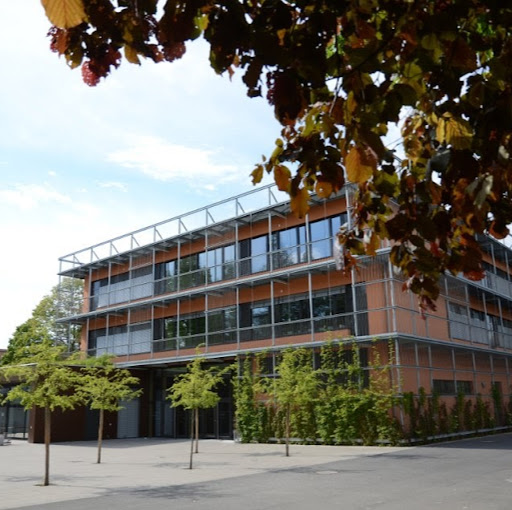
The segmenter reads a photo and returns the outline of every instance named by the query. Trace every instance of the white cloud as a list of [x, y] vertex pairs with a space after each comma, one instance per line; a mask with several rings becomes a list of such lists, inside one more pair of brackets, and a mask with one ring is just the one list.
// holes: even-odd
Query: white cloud
[[6, 189], [0, 190], [0, 200], [7, 204], [17, 207], [23, 210], [33, 209], [44, 203], [55, 203], [64, 204], [72, 202], [70, 197], [62, 194], [47, 185], [28, 184], [30, 185], [17, 185], [10, 189]]
[[127, 192], [128, 190], [127, 185], [120, 182], [110, 181], [108, 182], [98, 182], [98, 185], [102, 188], [112, 188], [117, 189], [123, 192]]
[[50, 177], [56, 177], [57, 175], [58, 174], [54, 171], [49, 171], [48, 174]]
[[116, 151], [108, 155], [108, 161], [118, 164], [126, 168], [136, 169], [148, 176], [161, 181], [183, 180], [201, 183], [202, 187], [211, 188], [214, 182], [233, 180], [238, 174], [238, 168], [234, 165], [222, 163], [216, 163], [214, 159], [217, 153], [211, 150], [199, 147], [189, 147], [170, 143], [160, 138], [149, 136], [132, 137], [131, 148]]

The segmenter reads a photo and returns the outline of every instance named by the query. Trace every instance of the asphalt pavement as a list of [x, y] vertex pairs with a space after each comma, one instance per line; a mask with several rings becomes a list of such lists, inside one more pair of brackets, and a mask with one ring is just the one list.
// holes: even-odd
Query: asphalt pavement
[[194, 455], [194, 469], [188, 470], [189, 442], [163, 439], [110, 440], [105, 442], [102, 465], [96, 464], [96, 446], [94, 442], [59, 443], [51, 446], [50, 487], [41, 486], [44, 464], [44, 446], [18, 441], [0, 448], [0, 509], [25, 508], [47, 510], [53, 509], [92, 510], [155, 510], [165, 508], [180, 510], [199, 510], [210, 509], [237, 510], [424, 509], [509, 510], [512, 506], [512, 434], [502, 434], [433, 445], [397, 448], [393, 447], [328, 446], [291, 445], [291, 457], [284, 456], [284, 445], [241, 444], [230, 441], [200, 440], [200, 453]]

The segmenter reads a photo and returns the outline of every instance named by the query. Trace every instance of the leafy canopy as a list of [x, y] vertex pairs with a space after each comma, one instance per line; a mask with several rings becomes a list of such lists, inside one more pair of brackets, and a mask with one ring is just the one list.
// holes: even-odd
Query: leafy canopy
[[131, 375], [128, 370], [117, 368], [113, 362], [113, 356], [109, 355], [102, 356], [88, 359], [85, 366], [81, 368], [81, 374], [80, 385], [78, 392], [84, 402], [93, 410], [118, 411], [122, 409], [121, 400], [130, 400], [140, 395], [143, 391], [132, 389], [139, 384], [139, 379]]
[[204, 359], [199, 355], [188, 364], [186, 373], [179, 375], [177, 379], [169, 389], [167, 399], [171, 400], [171, 406], [176, 407], [181, 406], [185, 409], [190, 410], [195, 410], [214, 407], [221, 398], [215, 390], [216, 386], [222, 382], [223, 376], [230, 368], [220, 370], [216, 367], [203, 368]]
[[22, 406], [27, 410], [37, 407], [53, 411], [57, 408], [62, 410], [72, 409], [81, 402], [80, 396], [75, 390], [80, 381], [79, 372], [72, 367], [79, 360], [79, 352], [70, 355], [66, 353], [66, 347], [61, 345], [52, 345], [49, 341], [44, 342], [30, 345], [26, 350], [26, 354], [17, 358], [17, 364], [3, 367], [2, 372], [9, 380], [16, 379], [20, 381], [18, 385], [12, 388], [7, 395], [6, 399], [12, 401], [19, 400]]
[[76, 350], [79, 341], [80, 329], [76, 327], [57, 323], [58, 318], [74, 315], [80, 312], [83, 295], [83, 281], [72, 278], [64, 278], [59, 286], [54, 286], [48, 295], [44, 296], [34, 309], [30, 318], [22, 324], [18, 326], [9, 341], [7, 352], [0, 360], [0, 366], [15, 363], [18, 359], [29, 355], [28, 347], [33, 344], [48, 342], [56, 345], [65, 342], [69, 342], [69, 350]]
[[[172, 61], [184, 56], [187, 41], [203, 36], [210, 45], [210, 64], [217, 73], [241, 71], [249, 97], [265, 95], [283, 127], [271, 156], [258, 165], [252, 174], [254, 184], [260, 181], [265, 171], [273, 174], [278, 187], [290, 194], [292, 211], [301, 216], [307, 213], [311, 191], [324, 198], [341, 189], [347, 178], [357, 186], [353, 224], [340, 235], [345, 268], [355, 265], [354, 255], [374, 254], [383, 239], [393, 241], [391, 259], [406, 278], [406, 287], [419, 294], [422, 307], [433, 307], [439, 292], [438, 279], [445, 270], [477, 280], [484, 276], [477, 234], [488, 233], [498, 239], [505, 237], [512, 219], [512, 175], [511, 171], [512, 133], [512, 5], [498, 0], [59, 0], [44, 0], [43, 4], [54, 27], [50, 30], [51, 46], [73, 68], [81, 66], [84, 82], [94, 86], [124, 59], [137, 65], [143, 57], [157, 62]], [[401, 123], [399, 160], [388, 147], [385, 139], [391, 125]]]

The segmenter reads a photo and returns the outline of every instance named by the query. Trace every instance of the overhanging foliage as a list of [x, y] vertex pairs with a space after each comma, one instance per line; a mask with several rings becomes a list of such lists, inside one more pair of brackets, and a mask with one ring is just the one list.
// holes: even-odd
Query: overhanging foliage
[[[358, 186], [353, 224], [340, 235], [346, 269], [355, 265], [354, 255], [374, 254], [384, 238], [393, 241], [391, 259], [406, 278], [405, 286], [419, 295], [422, 308], [433, 308], [439, 292], [438, 280], [444, 270], [478, 280], [484, 275], [477, 235], [485, 232], [499, 239], [506, 237], [512, 218], [512, 178], [511, 171], [512, 131], [512, 5], [498, 0], [179, 0], [43, 0], [44, 8], [55, 27], [50, 30], [52, 50], [64, 56], [71, 68], [81, 67], [85, 83], [95, 85], [124, 59], [137, 65], [143, 57], [159, 62], [182, 58], [188, 41], [204, 36], [210, 46], [210, 64], [217, 73], [242, 72], [249, 97], [265, 95], [283, 128], [270, 157], [257, 166], [252, 174], [253, 182], [260, 182], [265, 171], [272, 173], [279, 188], [290, 194], [292, 211], [301, 216], [307, 213], [311, 191], [324, 198], [341, 189], [347, 178]], [[392, 124], [402, 124], [400, 160], [388, 149], [386, 137]]]

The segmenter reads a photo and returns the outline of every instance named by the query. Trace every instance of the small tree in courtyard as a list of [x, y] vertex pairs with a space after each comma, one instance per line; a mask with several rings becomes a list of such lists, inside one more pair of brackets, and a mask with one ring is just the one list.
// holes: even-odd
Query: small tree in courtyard
[[214, 390], [223, 381], [223, 376], [231, 367], [221, 370], [217, 367], [203, 368], [204, 357], [198, 356], [187, 366], [187, 372], [180, 375], [169, 389], [167, 399], [171, 400], [171, 406], [176, 407], [181, 406], [185, 409], [191, 411], [191, 443], [189, 469], [192, 469], [194, 446], [194, 426], [195, 432], [196, 445], [195, 452], [198, 453], [199, 419], [199, 409], [213, 408], [219, 401], [220, 397]]
[[311, 350], [300, 348], [298, 349], [288, 349], [283, 352], [279, 365], [276, 369], [278, 377], [269, 381], [266, 390], [267, 394], [274, 399], [279, 409], [284, 412], [285, 422], [285, 432], [286, 456], [289, 456], [289, 447], [291, 415], [293, 411], [297, 411], [306, 407], [315, 400], [318, 388], [318, 383], [315, 372], [313, 367]]
[[19, 400], [21, 404], [26, 410], [40, 408], [44, 411], [45, 470], [43, 482], [44, 487], [49, 485], [49, 466], [51, 435], [51, 413], [58, 408], [62, 410], [73, 409], [81, 400], [75, 390], [79, 379], [79, 373], [71, 366], [78, 360], [78, 354], [67, 355], [65, 346], [52, 345], [48, 340], [43, 342], [26, 347], [23, 357], [16, 357], [17, 364], [3, 368], [6, 377], [19, 379], [20, 383], [8, 392], [6, 399], [12, 401]]
[[135, 390], [132, 388], [139, 383], [139, 379], [131, 375], [128, 370], [116, 368], [110, 355], [106, 355], [96, 358], [91, 358], [86, 366], [81, 369], [81, 384], [79, 393], [84, 402], [93, 410], [99, 410], [97, 463], [101, 463], [101, 454], [104, 424], [104, 415], [105, 411], [118, 411], [123, 408], [120, 404], [121, 400], [130, 400], [140, 395], [142, 390]]

